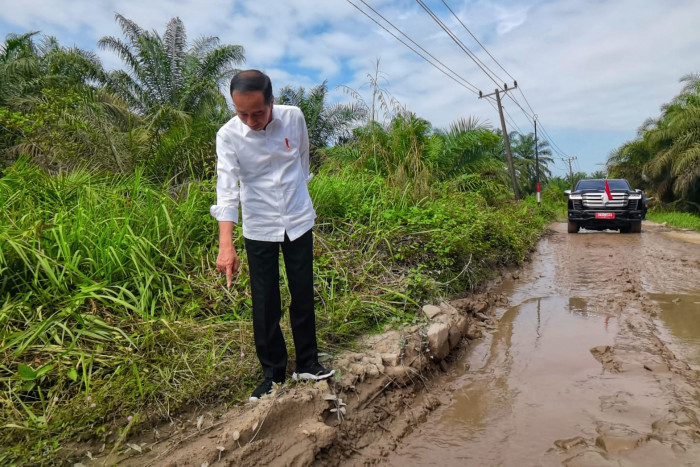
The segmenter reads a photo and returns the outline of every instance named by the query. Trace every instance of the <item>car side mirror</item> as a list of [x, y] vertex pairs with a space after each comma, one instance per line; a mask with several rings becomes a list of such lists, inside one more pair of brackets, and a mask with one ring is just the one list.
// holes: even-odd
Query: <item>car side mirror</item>
[[564, 194], [568, 195], [567, 196], [571, 194], [571, 190], [569, 189], [568, 189], [564, 191]]

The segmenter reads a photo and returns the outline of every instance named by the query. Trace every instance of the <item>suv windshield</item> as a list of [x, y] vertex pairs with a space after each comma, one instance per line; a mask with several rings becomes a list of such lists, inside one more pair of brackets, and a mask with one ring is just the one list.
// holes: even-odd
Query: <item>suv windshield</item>
[[[576, 187], [575, 191], [594, 190], [598, 191], [599, 190], [601, 191], [605, 189], [605, 179], [595, 179], [593, 180], [583, 180], [579, 181]], [[631, 189], [627, 181], [623, 179], [608, 179], [610, 190], [631, 190]]]

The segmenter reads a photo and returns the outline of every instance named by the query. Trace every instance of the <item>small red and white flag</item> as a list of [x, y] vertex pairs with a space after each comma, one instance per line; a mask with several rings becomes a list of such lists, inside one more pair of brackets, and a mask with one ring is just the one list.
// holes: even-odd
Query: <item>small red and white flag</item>
[[608, 179], [605, 179], [605, 191], [609, 201], [613, 199], [613, 197], [609, 187]]

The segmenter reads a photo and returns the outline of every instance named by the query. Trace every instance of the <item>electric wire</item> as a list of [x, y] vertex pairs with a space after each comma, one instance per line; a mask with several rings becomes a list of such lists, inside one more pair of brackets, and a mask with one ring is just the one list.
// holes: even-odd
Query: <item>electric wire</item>
[[484, 51], [514, 82], [517, 81], [496, 59], [496, 58], [491, 55], [485, 47], [478, 39], [461, 20], [451, 8], [445, 0], [441, 0], [445, 6], [452, 14], [455, 18], [479, 45]]
[[[517, 81], [500, 63], [486, 48], [472, 32], [452, 9], [445, 0], [441, 0], [442, 2], [454, 17], [478, 44], [481, 48], [498, 66], [504, 72], [515, 82]], [[527, 115], [532, 119], [535, 112], [522, 90], [521, 86], [518, 86], [518, 90], [522, 96], [527, 106], [530, 110], [532, 115], [528, 115], [526, 111], [522, 107], [515, 99], [515, 98], [509, 95], [509, 96], [521, 109]]]
[[[478, 88], [463, 78], [458, 75], [450, 69], [450, 71], [456, 75], [459, 79], [449, 74], [444, 70], [437, 66], [423, 55], [405, 42], [371, 16], [350, 0], [345, 0], [350, 4], [397, 40], [416, 54], [422, 58], [432, 66], [466, 89], [478, 95]], [[395, 29], [401, 32], [397, 27], [390, 23]], [[367, 4], [363, 1], [366, 6]]]
[[519, 134], [524, 134], [522, 130], [520, 128], [515, 122], [511, 114], [510, 114], [505, 106], [502, 106], [503, 109], [505, 113], [506, 119], [508, 120], [512, 127], [513, 127], [517, 130]]
[[[463, 22], [445, 0], [440, 0], [455, 18], [484, 51], [498, 66], [504, 72], [514, 81], [517, 81], [500, 63], [486, 48]], [[515, 103], [529, 119], [534, 119], [535, 112], [524, 93], [521, 86], [518, 86], [517, 88], [524, 100], [531, 113], [528, 113], [522, 106], [515, 97], [508, 93], [507, 92], [507, 97]], [[547, 134], [548, 142], [552, 142], [553, 146], [557, 144], [551, 139], [551, 136]], [[558, 146], [556, 147], [562, 154], [566, 154]]]
[[[501, 84], [498, 82], [503, 80], [491, 70], [486, 68], [470, 49], [463, 44], [462, 42], [437, 16], [422, 0], [415, 0], [428, 14], [468, 56], [499, 88]], [[494, 75], [498, 80], [494, 79]]]
[[558, 153], [567, 157], [568, 157], [568, 154], [559, 147], [556, 143], [551, 137], [546, 128], [541, 122], [542, 121], [538, 119], [539, 125], [542, 130], [543, 133], [547, 138], [551, 145], [557, 152]]
[[[345, 0], [401, 43], [435, 68], [463, 87], [478, 95], [478, 87], [468, 81], [438, 59], [410, 37], [365, 1], [360, 0], [365, 6], [418, 48], [444, 68], [438, 66], [424, 55], [408, 44], [361, 8], [350, 0]], [[503, 81], [499, 76], [479, 59], [433, 11], [421, 0], [415, 0], [423, 9], [482, 71], [492, 81], [500, 88], [499, 81]], [[497, 65], [504, 72], [514, 81], [515, 79], [482, 44], [444, 0], [441, 1], [462, 26]], [[535, 112], [519, 84], [517, 88], [530, 112], [526, 110], [516, 97], [509, 93], [505, 93], [510, 100], [514, 103], [530, 121], [534, 118]], [[542, 119], [537, 118], [542, 134], [546, 137], [552, 151], [560, 156], [568, 157], [567, 153], [559, 147], [542, 123]], [[517, 129], [519, 133], [524, 134], [511, 114], [505, 109], [506, 118], [511, 126]], [[493, 109], [499, 111], [491, 99], [486, 99]], [[555, 163], [556, 169], [562, 169]]]
[[[449, 71], [459, 79], [469, 86], [471, 91], [477, 93], [479, 91], [478, 87], [474, 85], [462, 77], [456, 72], [442, 62], [401, 30], [364, 0], [360, 0], [363, 4], [402, 35], [417, 47], [442, 66]], [[349, 3], [353, 3], [348, 0]], [[365, 13], [368, 17], [370, 16]], [[358, 7], [353, 4], [353, 6]]]

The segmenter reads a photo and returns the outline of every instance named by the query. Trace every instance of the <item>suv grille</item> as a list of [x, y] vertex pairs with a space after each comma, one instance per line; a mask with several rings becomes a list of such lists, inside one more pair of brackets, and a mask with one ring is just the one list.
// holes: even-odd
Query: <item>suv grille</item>
[[606, 209], [623, 208], [627, 206], [628, 202], [628, 194], [624, 193], [612, 193], [612, 200], [608, 200], [606, 193], [585, 193], [582, 195], [583, 199], [583, 206], [587, 208], [600, 209]]

